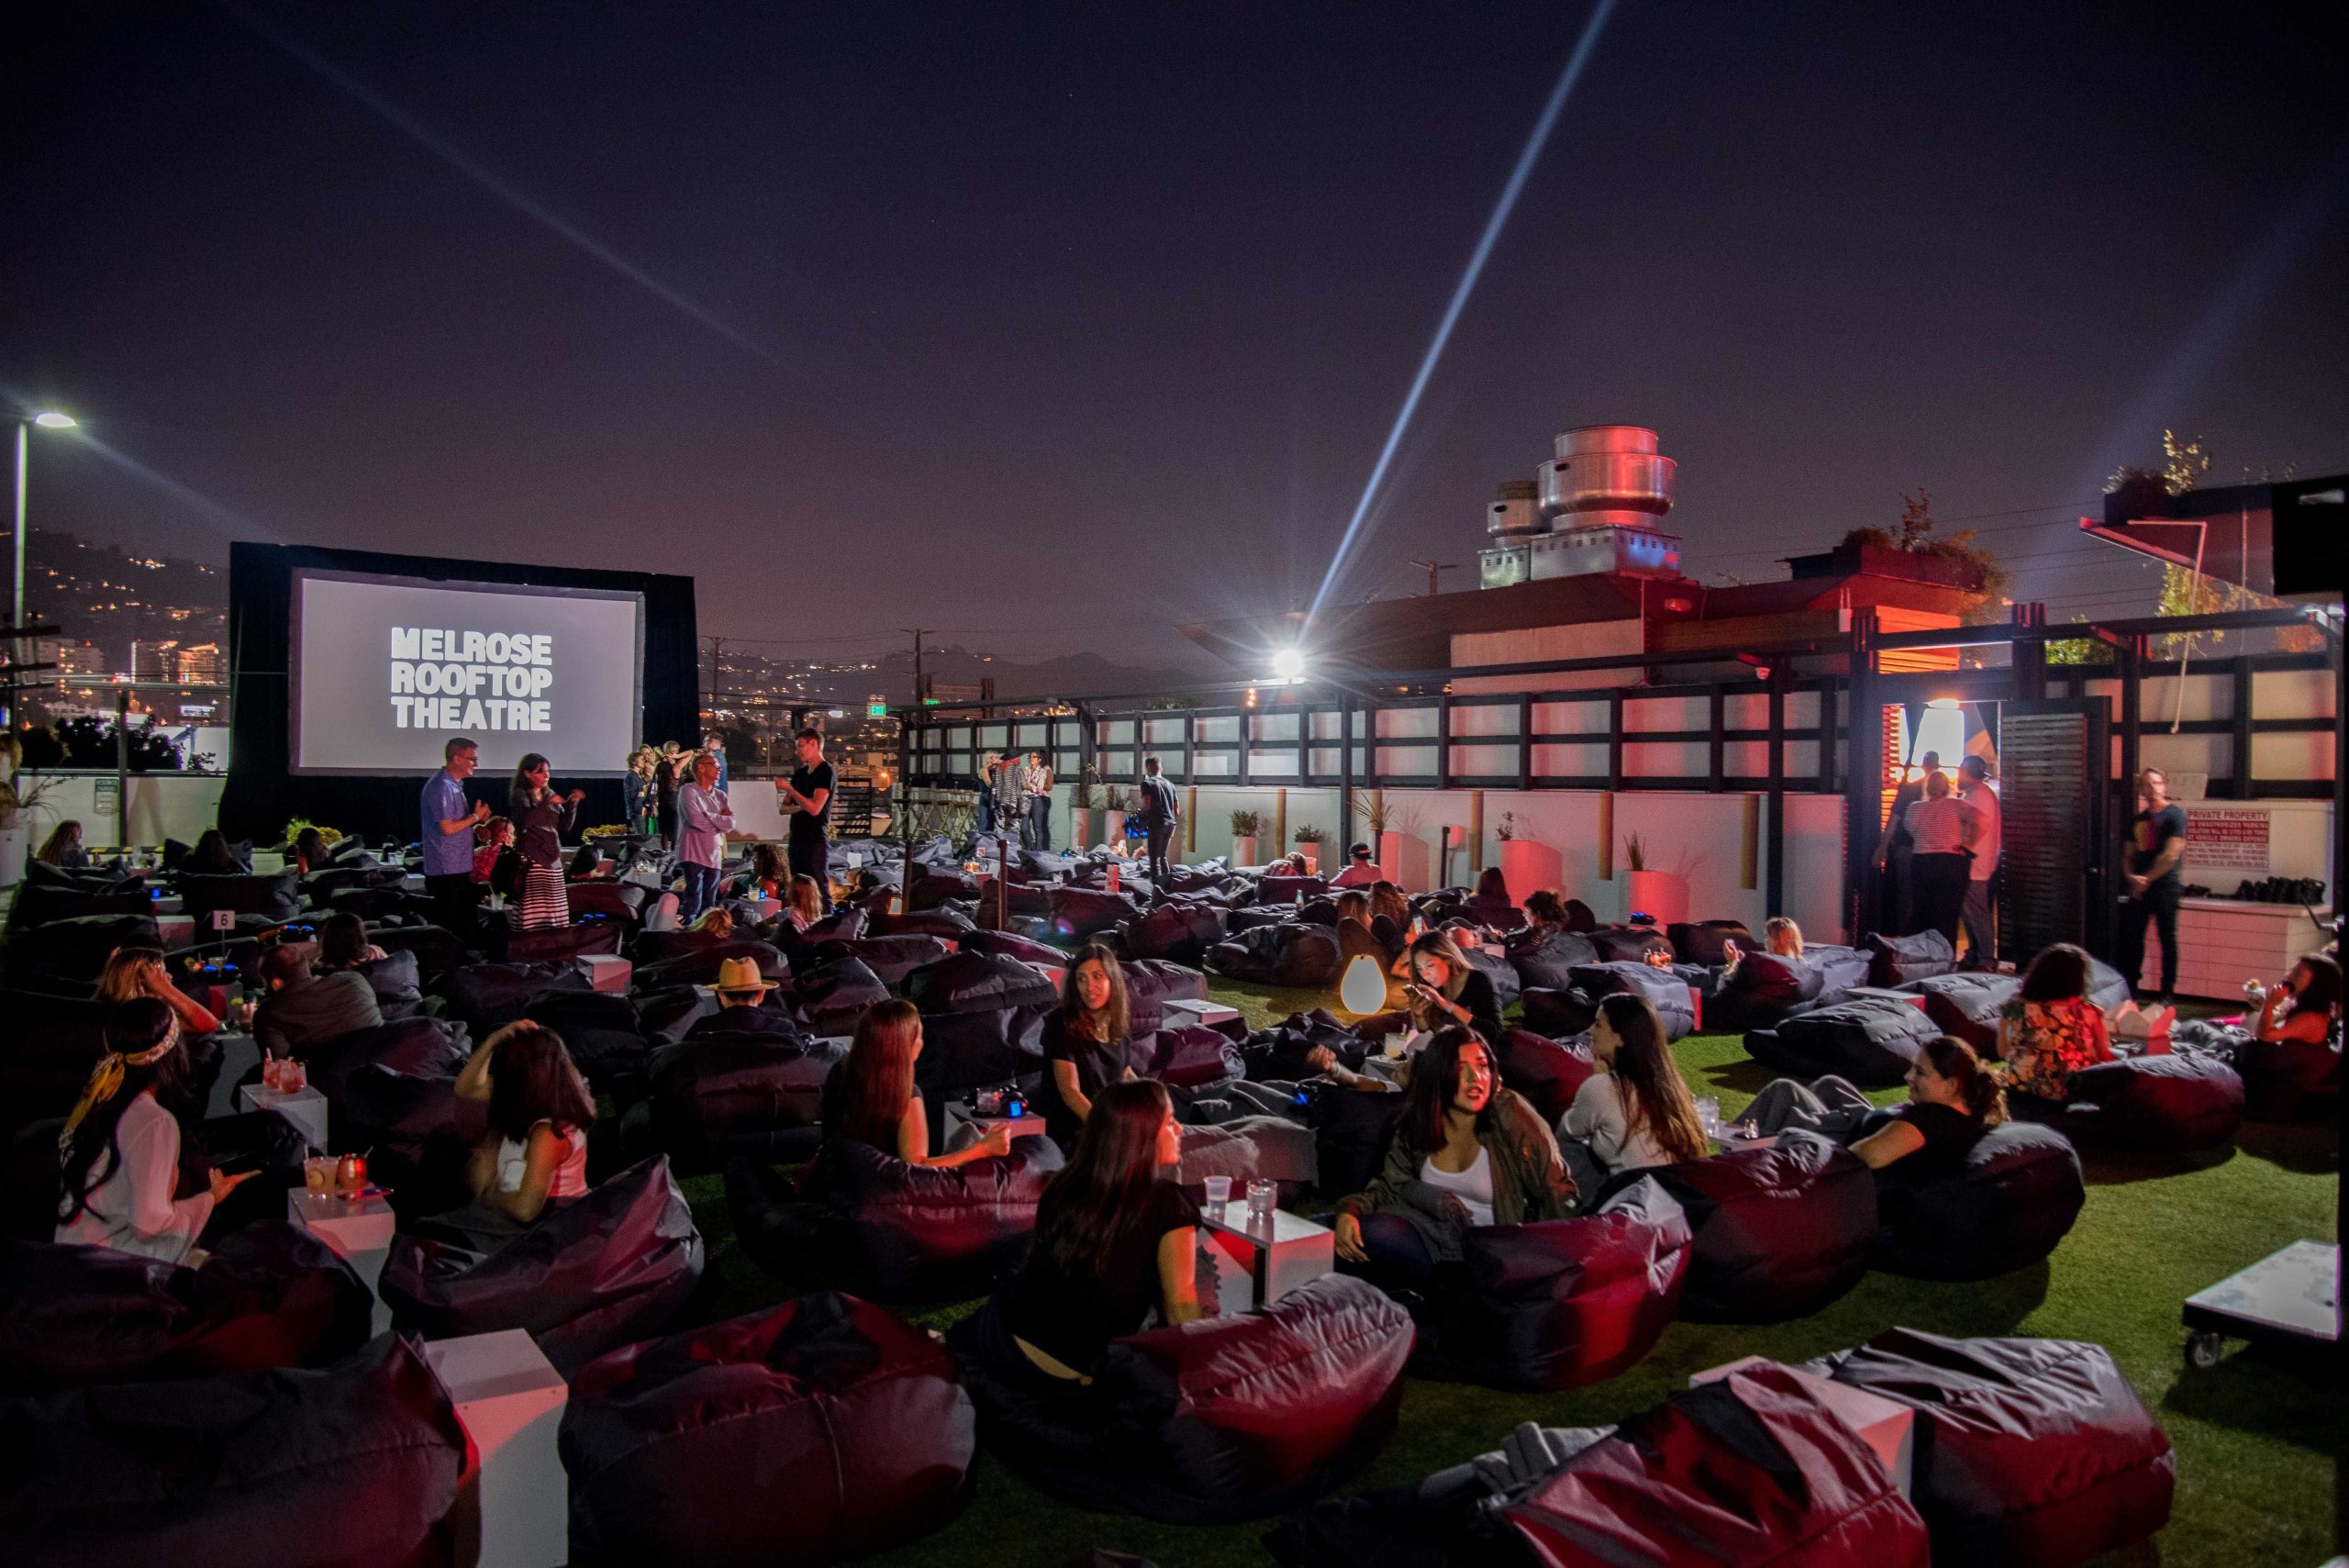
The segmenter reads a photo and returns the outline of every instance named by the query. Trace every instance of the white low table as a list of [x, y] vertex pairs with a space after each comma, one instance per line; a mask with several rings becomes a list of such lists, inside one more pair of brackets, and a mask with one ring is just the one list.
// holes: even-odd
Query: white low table
[[1189, 1026], [1210, 1027], [1236, 1020], [1240, 1016], [1236, 1008], [1209, 1001], [1191, 999], [1179, 999], [1164, 1002], [1163, 1011], [1169, 1027]]
[[1911, 1407], [1871, 1393], [1799, 1371], [1755, 1354], [1691, 1375], [1691, 1387], [1719, 1380], [1733, 1373], [1761, 1366], [1780, 1366], [1810, 1388], [1831, 1412], [1867, 1444], [1890, 1473], [1898, 1490], [1905, 1496], [1911, 1496], [1915, 1412]]
[[160, 943], [167, 950], [192, 948], [196, 942], [195, 921], [192, 916], [175, 913], [163, 913], [159, 911], [156, 917]]
[[375, 1297], [372, 1327], [374, 1333], [385, 1332], [391, 1326], [391, 1315], [380, 1294], [378, 1281], [395, 1235], [395, 1218], [387, 1200], [381, 1195], [348, 1200], [332, 1197], [314, 1198], [302, 1187], [287, 1192], [288, 1219], [317, 1236], [353, 1268]]
[[1218, 1316], [1234, 1316], [1264, 1307], [1334, 1269], [1334, 1231], [1282, 1209], [1252, 1224], [1242, 1197], [1236, 1195], [1229, 1204], [1202, 1206], [1202, 1242], [1217, 1269]]
[[633, 974], [630, 960], [613, 954], [574, 956], [573, 962], [588, 977], [592, 990], [601, 993], [626, 995]]
[[239, 1095], [248, 1109], [274, 1111], [297, 1128], [314, 1151], [328, 1151], [328, 1103], [321, 1092], [312, 1085], [289, 1094], [262, 1087], [259, 1084], [243, 1085]]
[[159, 917], [183, 916], [184, 909], [184, 896], [175, 893], [169, 893], [154, 897], [151, 901], [153, 914]]
[[478, 1456], [479, 1473], [468, 1479], [478, 1510], [477, 1557], [460, 1546], [459, 1560], [485, 1568], [559, 1568], [568, 1561], [568, 1480], [558, 1453], [557, 1438], [567, 1398], [567, 1385], [526, 1330], [511, 1329], [426, 1342], [421, 1353], [451, 1399]]

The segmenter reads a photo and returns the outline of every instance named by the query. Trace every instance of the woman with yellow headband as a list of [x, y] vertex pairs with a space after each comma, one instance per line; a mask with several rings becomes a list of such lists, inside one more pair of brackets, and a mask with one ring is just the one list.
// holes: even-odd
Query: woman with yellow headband
[[118, 1005], [106, 1017], [104, 1031], [106, 1051], [59, 1137], [64, 1190], [54, 1240], [104, 1246], [178, 1263], [186, 1260], [217, 1202], [253, 1173], [210, 1173], [208, 1192], [176, 1199], [181, 1134], [177, 1119], [156, 1097], [178, 1091], [188, 1066], [177, 1017], [163, 1002], [146, 996]]

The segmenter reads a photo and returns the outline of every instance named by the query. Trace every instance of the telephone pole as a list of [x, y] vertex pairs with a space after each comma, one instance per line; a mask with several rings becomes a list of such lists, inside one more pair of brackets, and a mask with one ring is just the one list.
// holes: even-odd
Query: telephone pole
[[922, 704], [925, 694], [922, 683], [922, 660], [923, 656], [922, 639], [928, 628], [896, 628], [913, 637], [914, 682], [913, 706], [919, 707]]
[[1428, 595], [1434, 597], [1440, 591], [1440, 573], [1443, 571], [1457, 569], [1455, 564], [1442, 562], [1431, 559], [1421, 561], [1417, 559], [1408, 563], [1428, 572]]

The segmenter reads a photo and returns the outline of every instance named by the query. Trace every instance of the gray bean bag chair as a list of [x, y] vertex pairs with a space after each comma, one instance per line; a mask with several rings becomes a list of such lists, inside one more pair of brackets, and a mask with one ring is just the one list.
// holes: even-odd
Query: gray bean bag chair
[[1950, 973], [1955, 968], [1955, 954], [1952, 943], [1939, 932], [1930, 930], [1905, 937], [1890, 937], [1873, 933], [1863, 937], [1861, 946], [1871, 954], [1870, 985], [1885, 989], [1896, 988], [1915, 980]]
[[1291, 920], [1242, 932], [1211, 949], [1207, 957], [1208, 969], [1233, 979], [1295, 988], [1324, 987], [1333, 984], [1338, 977], [1341, 950], [1331, 929]]
[[1862, 995], [1788, 1018], [1774, 1029], [1748, 1030], [1744, 1041], [1748, 1054], [1778, 1073], [1808, 1081], [1831, 1073], [1865, 1088], [1887, 1088], [1901, 1084], [1920, 1048], [1942, 1033], [1922, 1010], [1902, 1000]]
[[1597, 947], [1587, 936], [1569, 931], [1542, 929], [1519, 935], [1508, 943], [1507, 955], [1523, 987], [1564, 990], [1572, 984], [1571, 971], [1576, 967], [1600, 962]]
[[1199, 970], [1164, 960], [1137, 959], [1121, 964], [1128, 992], [1130, 1030], [1136, 1037], [1163, 1028], [1167, 1002], [1207, 999], [1207, 978]]
[[1688, 981], [1671, 970], [1660, 970], [1643, 962], [1620, 961], [1577, 968], [1574, 973], [1575, 987], [1594, 1002], [1609, 994], [1632, 994], [1645, 996], [1655, 1008], [1665, 1028], [1668, 1040], [1679, 1040], [1694, 1030], [1696, 1015]]
[[1054, 980], [1037, 966], [1017, 958], [981, 952], [959, 952], [907, 974], [898, 990], [925, 1014], [985, 1011], [1015, 1006], [1050, 1006], [1059, 999], [1059, 988]]

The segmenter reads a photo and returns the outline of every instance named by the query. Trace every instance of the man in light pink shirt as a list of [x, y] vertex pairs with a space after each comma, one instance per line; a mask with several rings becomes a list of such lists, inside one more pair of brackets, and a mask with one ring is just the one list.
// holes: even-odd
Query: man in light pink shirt
[[1336, 888], [1367, 886], [1380, 880], [1380, 869], [1373, 862], [1372, 851], [1367, 843], [1357, 842], [1351, 847], [1350, 863], [1337, 873], [1330, 884]]

